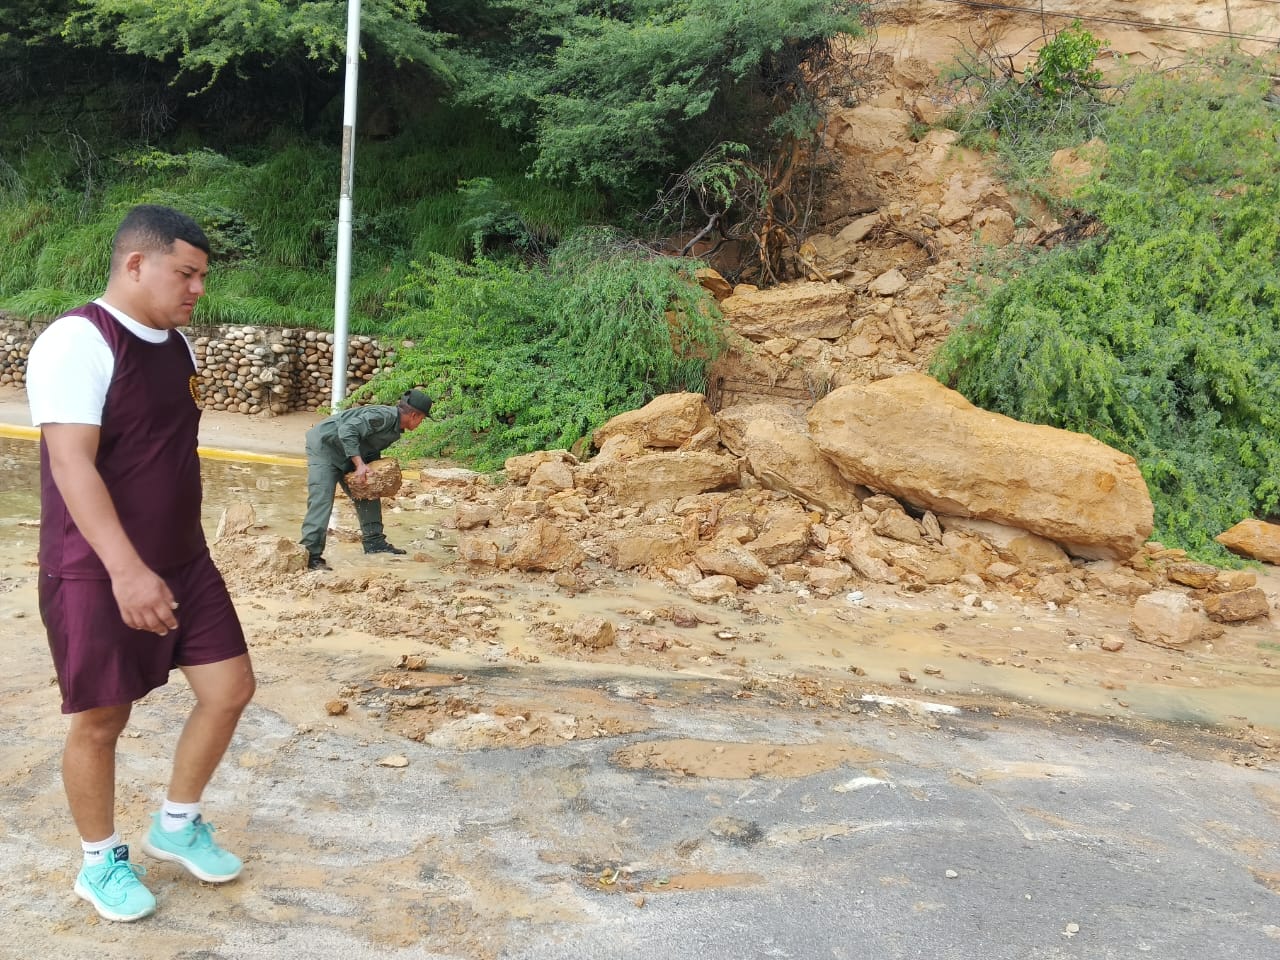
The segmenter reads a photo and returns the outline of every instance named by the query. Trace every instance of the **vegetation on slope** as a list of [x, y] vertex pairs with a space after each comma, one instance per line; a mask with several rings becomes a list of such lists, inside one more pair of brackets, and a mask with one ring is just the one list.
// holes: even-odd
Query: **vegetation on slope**
[[[1156, 505], [1156, 538], [1211, 560], [1228, 559], [1212, 538], [1243, 518], [1275, 514], [1280, 492], [1280, 114], [1270, 98], [1270, 79], [1254, 64], [1228, 60], [1139, 77], [1125, 95], [1099, 114], [1106, 159], [1097, 176], [1073, 200], [1076, 221], [1094, 220], [1101, 229], [1094, 238], [1028, 256], [977, 305], [935, 358], [933, 373], [979, 405], [1019, 419], [1088, 433], [1136, 457]], [[1033, 130], [1023, 127], [1015, 139], [1027, 143]]]
[[437, 255], [415, 269], [402, 289], [396, 333], [413, 339], [413, 346], [401, 351], [393, 370], [365, 392], [387, 400], [417, 383], [438, 399], [431, 422], [408, 441], [408, 453], [458, 458], [482, 469], [498, 468], [513, 451], [570, 448], [616, 412], [638, 408], [660, 392], [705, 390], [705, 364], [716, 357], [725, 339], [720, 316], [689, 274], [690, 262], [656, 255], [610, 230], [584, 231], [557, 247], [544, 267], [482, 257], [467, 265]]

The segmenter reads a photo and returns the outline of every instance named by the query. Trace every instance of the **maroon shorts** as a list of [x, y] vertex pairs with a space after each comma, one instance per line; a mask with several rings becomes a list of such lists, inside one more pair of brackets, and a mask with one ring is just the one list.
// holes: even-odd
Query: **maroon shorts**
[[243, 631], [221, 575], [206, 550], [199, 558], [163, 577], [180, 606], [176, 612], [179, 626], [163, 636], [129, 627], [122, 620], [109, 580], [79, 580], [40, 575], [39, 602], [63, 700], [62, 713], [71, 714], [99, 707], [129, 704], [166, 683], [174, 667], [203, 665], [227, 660], [248, 652]]

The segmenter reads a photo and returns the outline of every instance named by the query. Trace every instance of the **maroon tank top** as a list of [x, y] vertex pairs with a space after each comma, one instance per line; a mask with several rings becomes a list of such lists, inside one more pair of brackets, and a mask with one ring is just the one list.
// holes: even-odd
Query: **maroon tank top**
[[[91, 304], [68, 313], [88, 319], [102, 334], [114, 357], [114, 370], [103, 411], [96, 464], [110, 494], [124, 530], [145, 564], [161, 574], [194, 560], [207, 547], [200, 520], [202, 492], [197, 448], [200, 413], [195, 367], [182, 334], [172, 329], [163, 343], [150, 343], [133, 334], [100, 305]], [[77, 529], [51, 476], [47, 446], [41, 439], [41, 485], [42, 503], [39, 563], [43, 574], [70, 579], [108, 579], [108, 574], [92, 548]]]

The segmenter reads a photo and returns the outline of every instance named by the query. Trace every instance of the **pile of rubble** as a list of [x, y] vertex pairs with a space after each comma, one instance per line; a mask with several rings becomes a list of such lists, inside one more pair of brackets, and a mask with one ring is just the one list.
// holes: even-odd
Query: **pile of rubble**
[[963, 597], [1001, 593], [1063, 608], [1087, 593], [1134, 605], [1130, 625], [1139, 639], [1174, 647], [1222, 634], [1222, 624], [1268, 616], [1269, 603], [1249, 571], [1220, 571], [1146, 539], [1151, 532], [1152, 506], [1133, 459], [1087, 436], [1021, 423], [983, 411], [923, 375], [910, 375], [834, 391], [802, 418], [785, 405], [746, 405], [713, 414], [700, 394], [669, 394], [609, 422], [593, 437], [600, 453], [584, 462], [565, 450], [541, 451], [507, 461], [504, 485], [462, 470], [422, 471], [419, 492], [404, 491], [422, 507], [452, 504], [443, 526], [455, 528], [458, 561], [475, 568], [547, 574], [568, 592], [590, 583], [594, 567], [661, 579], [695, 602], [733, 604], [751, 593], [802, 589], [827, 598], [873, 582], [911, 593], [943, 588]]

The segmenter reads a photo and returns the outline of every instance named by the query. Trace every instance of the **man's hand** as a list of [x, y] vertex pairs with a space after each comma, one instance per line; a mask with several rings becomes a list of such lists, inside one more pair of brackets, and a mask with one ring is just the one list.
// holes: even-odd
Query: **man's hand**
[[370, 472], [370, 466], [360, 458], [357, 457], [353, 459], [353, 471], [354, 475], [352, 479], [356, 484], [364, 484], [368, 482], [368, 475]]
[[177, 628], [178, 624], [175, 612], [179, 605], [175, 600], [166, 582], [153, 571], [143, 565], [126, 575], [117, 575], [112, 578], [112, 588], [123, 622], [132, 629], [145, 630], [163, 636], [169, 631]]

